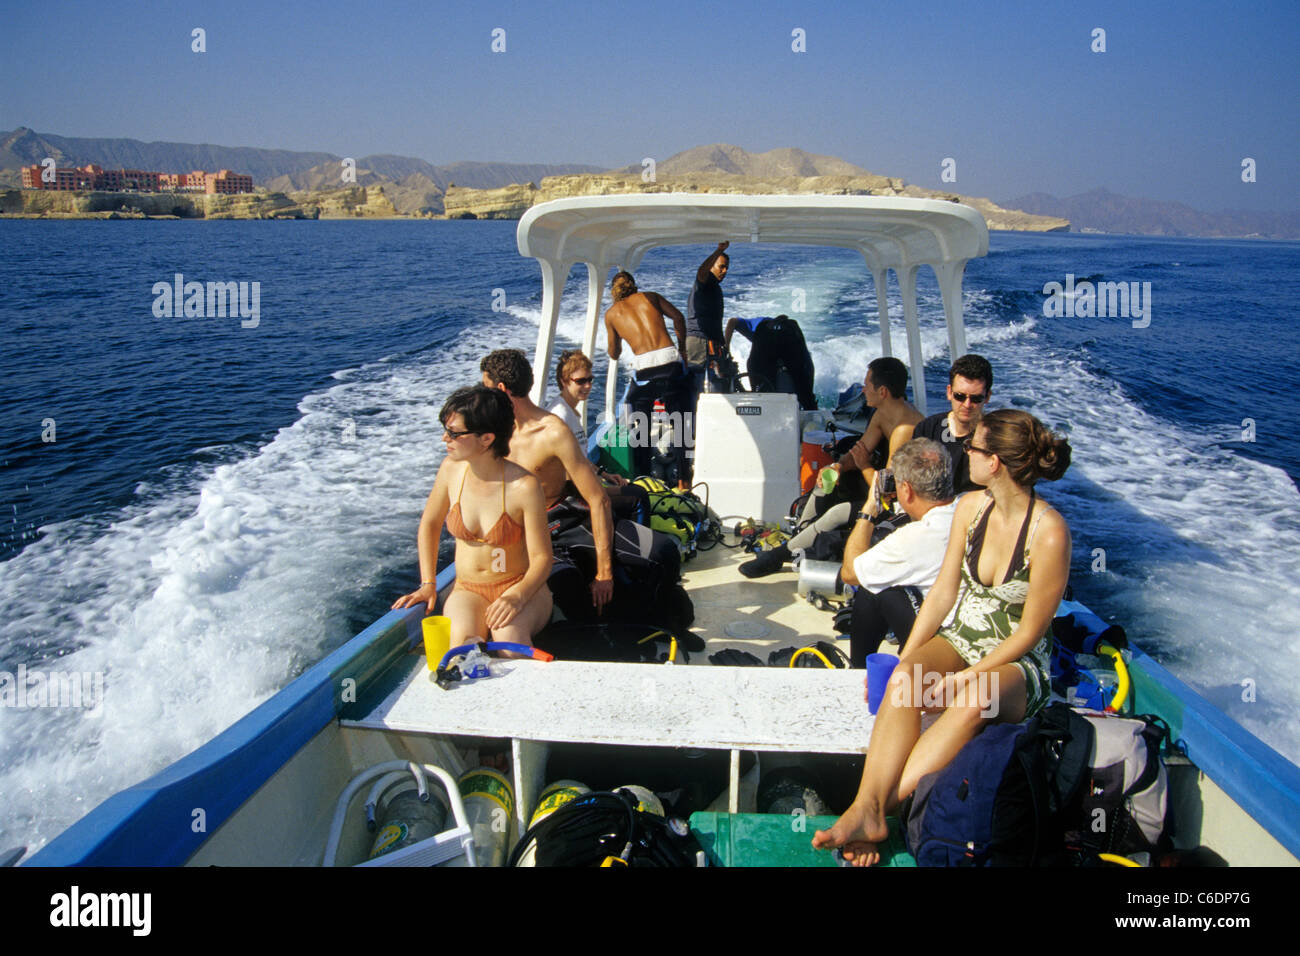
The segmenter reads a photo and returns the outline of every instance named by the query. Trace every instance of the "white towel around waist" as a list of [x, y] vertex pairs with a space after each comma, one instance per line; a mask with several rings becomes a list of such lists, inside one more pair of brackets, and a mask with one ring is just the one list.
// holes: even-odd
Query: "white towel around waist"
[[675, 346], [667, 346], [646, 353], [634, 354], [632, 358], [632, 368], [638, 371], [663, 365], [678, 360], [681, 355]]

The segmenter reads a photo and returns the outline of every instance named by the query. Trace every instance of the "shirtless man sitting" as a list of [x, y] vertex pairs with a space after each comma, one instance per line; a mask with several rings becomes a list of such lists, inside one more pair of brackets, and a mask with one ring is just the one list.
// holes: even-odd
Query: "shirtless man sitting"
[[488, 387], [504, 391], [511, 401], [515, 418], [515, 430], [511, 438], [508, 459], [534, 475], [540, 483], [548, 510], [576, 491], [589, 508], [596, 553], [596, 576], [591, 585], [593, 606], [600, 612], [613, 596], [613, 578], [611, 544], [612, 528], [610, 503], [594, 468], [586, 458], [573, 433], [560, 418], [536, 405], [529, 396], [533, 383], [532, 370], [523, 353], [515, 348], [493, 351], [481, 361], [482, 383]]
[[883, 445], [886, 459], [899, 447], [912, 437], [912, 428], [924, 419], [919, 411], [905, 399], [908, 370], [902, 361], [893, 357], [880, 357], [868, 364], [863, 393], [866, 404], [875, 410], [865, 434], [832, 468], [842, 475], [860, 469], [865, 486], [869, 487], [875, 474], [871, 461], [873, 452]]
[[[613, 304], [605, 314], [608, 352], [612, 360], [619, 360], [624, 341], [632, 351], [633, 386], [628, 395], [628, 402], [633, 412], [641, 412], [649, 420], [656, 399], [662, 400], [670, 422], [681, 422], [684, 432], [690, 429], [684, 413], [688, 406], [687, 381], [685, 376], [686, 328], [684, 316], [667, 299], [655, 292], [639, 292], [632, 274], [621, 270], [611, 281]], [[670, 445], [678, 467], [678, 487], [688, 487], [685, 457], [681, 453], [686, 444], [686, 435], [673, 434]], [[649, 474], [651, 461], [651, 448], [637, 446], [633, 451], [634, 466], [638, 474]], [[675, 347], [666, 327], [665, 317], [672, 320], [678, 343]]]
[[923, 419], [921, 415], [904, 397], [908, 375], [907, 367], [897, 358], [884, 357], [873, 360], [868, 366], [863, 391], [866, 403], [875, 410], [867, 431], [858, 442], [831, 467], [840, 474], [835, 486], [829, 494], [817, 486], [809, 497], [799, 520], [803, 528], [786, 542], [758, 555], [738, 568], [742, 575], [758, 578], [780, 571], [796, 551], [811, 547], [817, 535], [848, 525], [855, 508], [866, 498], [876, 472], [871, 466], [873, 452], [880, 448], [886, 460], [911, 437], [912, 427]]

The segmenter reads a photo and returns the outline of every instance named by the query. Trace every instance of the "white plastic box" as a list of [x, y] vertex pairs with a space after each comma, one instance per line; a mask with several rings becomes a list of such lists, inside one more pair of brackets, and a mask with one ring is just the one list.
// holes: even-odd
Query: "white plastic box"
[[[709, 507], [720, 517], [740, 516], [775, 522], [786, 514], [791, 503], [799, 496], [800, 410], [796, 395], [783, 393], [700, 394], [695, 425], [694, 483], [706, 482]], [[696, 492], [704, 497], [703, 488]]]

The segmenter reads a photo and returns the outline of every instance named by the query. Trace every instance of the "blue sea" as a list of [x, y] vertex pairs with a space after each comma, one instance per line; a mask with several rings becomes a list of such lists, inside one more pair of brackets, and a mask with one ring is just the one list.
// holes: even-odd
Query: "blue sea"
[[[442, 451], [436, 412], [450, 390], [476, 380], [478, 359], [494, 347], [534, 348], [540, 313], [539, 268], [516, 254], [513, 222], [43, 222], [0, 222], [6, 254], [0, 264], [0, 601], [0, 668], [103, 674], [102, 707], [0, 710], [0, 847], [39, 847], [112, 793], [145, 778], [222, 730], [379, 615], [416, 581], [415, 527]], [[1271, 746], [1300, 762], [1300, 460], [1295, 399], [1285, 394], [1300, 359], [1295, 303], [1300, 297], [1300, 244], [1087, 235], [992, 235], [989, 257], [968, 264], [964, 293], [968, 344], [995, 366], [992, 407], [1021, 406], [1070, 435], [1075, 460], [1065, 479], [1040, 489], [1067, 518], [1074, 534], [1073, 588], [1080, 597]], [[725, 287], [728, 315], [795, 314], [810, 341], [823, 405], [856, 380], [881, 349], [874, 290], [859, 258], [847, 251], [736, 244]], [[1139, 329], [1126, 317], [1046, 317], [1043, 286], [1080, 280], [1151, 283], [1151, 324]], [[155, 287], [181, 273], [186, 281], [259, 283], [259, 319], [157, 317]], [[934, 276], [923, 269], [920, 291], [927, 402], [939, 411], [950, 357]], [[652, 251], [638, 269], [639, 282], [683, 307], [704, 246]], [[585, 271], [575, 270], [561, 311], [560, 345], [578, 345], [586, 302]], [[894, 347], [905, 348], [901, 308], [891, 280]], [[794, 290], [803, 290], [806, 312], [793, 312]]]

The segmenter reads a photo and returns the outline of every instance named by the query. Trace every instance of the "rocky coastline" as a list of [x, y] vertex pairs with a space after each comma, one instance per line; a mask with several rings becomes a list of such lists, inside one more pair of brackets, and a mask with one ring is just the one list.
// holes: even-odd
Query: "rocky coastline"
[[403, 218], [386, 195], [382, 186], [358, 186], [341, 189], [284, 193], [263, 190], [235, 195], [82, 191], [52, 191], [29, 189], [11, 189], [0, 192], [0, 218], [23, 219], [200, 219], [220, 220]]
[[684, 174], [663, 182], [643, 183], [637, 175], [586, 174], [548, 177], [534, 183], [517, 184], [497, 189], [472, 189], [450, 186], [444, 196], [445, 219], [519, 219], [528, 208], [538, 203], [572, 196], [622, 194], [705, 193], [768, 195], [826, 195], [901, 196], [936, 199], [963, 203], [979, 210], [992, 230], [1043, 232], [1069, 231], [1069, 219], [1031, 214], [1002, 208], [987, 198], [966, 196], [908, 185], [901, 178], [870, 175], [755, 178], [714, 174]]
[[674, 193], [909, 196], [966, 203], [983, 213], [990, 229], [1038, 232], [1068, 231], [1070, 220], [1005, 209], [987, 199], [919, 188], [894, 177], [868, 175], [759, 178], [713, 174], [684, 174], [663, 182], [643, 183], [637, 176], [614, 174], [583, 174], [546, 177], [538, 185], [531, 182], [492, 189], [474, 189], [450, 185], [445, 192], [443, 215], [403, 214], [386, 193], [384, 185], [353, 186], [337, 189], [285, 192], [259, 191], [235, 195], [213, 195], [188, 193], [76, 192], [11, 189], [0, 192], [0, 219], [232, 219], [249, 220], [288, 219], [518, 219], [533, 205], [554, 199], [588, 195]]

